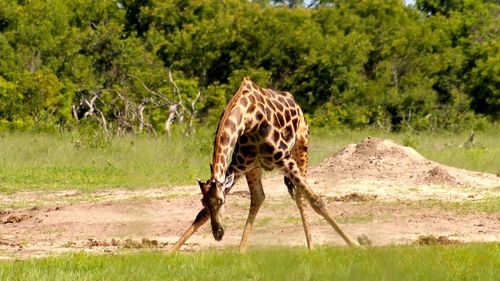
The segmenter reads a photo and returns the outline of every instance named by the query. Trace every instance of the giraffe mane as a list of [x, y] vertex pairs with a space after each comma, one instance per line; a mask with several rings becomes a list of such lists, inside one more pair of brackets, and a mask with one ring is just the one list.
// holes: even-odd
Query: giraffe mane
[[[213, 166], [220, 154], [216, 147], [219, 147], [224, 129], [224, 125], [229, 117], [232, 109], [236, 107], [236, 103], [242, 92], [245, 84], [249, 83], [253, 83], [247, 75], [244, 79], [235, 95], [232, 97], [224, 109], [223, 113], [217, 127], [216, 131], [216, 135], [214, 141], [214, 150], [212, 159], [211, 170], [211, 178], [214, 179], [215, 176]], [[215, 178], [219, 183], [224, 182], [225, 178]]]

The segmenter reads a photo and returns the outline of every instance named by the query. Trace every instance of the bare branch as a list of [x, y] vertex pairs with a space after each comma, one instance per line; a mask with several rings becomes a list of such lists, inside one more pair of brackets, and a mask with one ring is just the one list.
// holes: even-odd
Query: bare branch
[[83, 116], [84, 117], [95, 115], [103, 131], [105, 137], [109, 140], [109, 135], [108, 124], [102, 111], [97, 107], [96, 102], [99, 98], [98, 92], [96, 92], [92, 91], [93, 96], [90, 100], [86, 98], [82, 98], [81, 104], [85, 104], [87, 105], [89, 109]]
[[169, 80], [172, 84], [174, 88], [174, 95], [177, 95], [179, 100], [178, 104], [181, 108], [181, 113], [179, 117], [179, 121], [181, 122], [183, 121], [184, 113], [188, 111], [186, 109], [184, 106], [183, 100], [178, 87], [172, 76], [172, 72], [170, 68], [168, 68]]
[[194, 100], [192, 101], [191, 106], [191, 112], [189, 112], [189, 123], [187, 131], [184, 133], [187, 135], [189, 135], [194, 132], [194, 128], [193, 123], [194, 118], [197, 111], [195, 105], [197, 101], [201, 95], [201, 91], [198, 91], [198, 93]]
[[164, 100], [169, 104], [173, 104], [175, 103], [170, 100], [164, 95], [156, 91], [154, 91], [148, 88], [144, 82], [141, 79], [134, 75], [129, 74], [129, 76], [141, 82], [142, 85], [145, 90], [151, 94], [156, 96]]
[[177, 95], [179, 99], [179, 104], [182, 108], [183, 106], [183, 102], [182, 98], [180, 94], [180, 91], [177, 85], [172, 76], [172, 72], [170, 68], [168, 69], [169, 79], [169, 80], [172, 84], [174, 88], [174, 95]]
[[78, 123], [79, 119], [78, 121], [78, 115], [77, 110], [75, 104], [72, 104], [71, 107], [71, 111], [73, 116]]
[[191, 104], [192, 112], [192, 113], [196, 112], [195, 105], [197, 101], [200, 97], [201, 95], [201, 91], [198, 91], [198, 93], [194, 100], [193, 100]]
[[168, 137], [172, 136], [171, 135], [171, 126], [178, 114], [177, 110], [178, 106], [177, 104], [174, 104], [170, 106], [169, 111], [169, 115], [166, 121], [165, 122], [165, 132], [166, 132]]

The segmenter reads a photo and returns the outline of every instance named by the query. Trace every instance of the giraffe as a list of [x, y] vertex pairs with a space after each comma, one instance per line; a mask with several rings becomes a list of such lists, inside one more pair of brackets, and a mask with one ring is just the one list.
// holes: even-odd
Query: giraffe
[[210, 219], [213, 237], [218, 241], [222, 239], [224, 235], [221, 212], [227, 195], [238, 179], [245, 176], [251, 196], [249, 212], [244, 228], [239, 248], [241, 253], [245, 251], [255, 218], [265, 198], [262, 182], [262, 170], [280, 169], [284, 176], [284, 182], [291, 196], [295, 201], [301, 217], [308, 248], [313, 248], [309, 223], [306, 213], [306, 201], [311, 205], [314, 211], [320, 215], [330, 224], [349, 246], [353, 247], [358, 246], [340, 227], [333, 218], [323, 199], [310, 189], [306, 181], [308, 158], [309, 129], [305, 118], [301, 109], [291, 94], [258, 87], [250, 78], [245, 77], [239, 89], [226, 106], [216, 131], [211, 168], [211, 178], [206, 181], [198, 180], [202, 195], [203, 208], [196, 217], [193, 223], [184, 233], [171, 250], [176, 252], [196, 230]]

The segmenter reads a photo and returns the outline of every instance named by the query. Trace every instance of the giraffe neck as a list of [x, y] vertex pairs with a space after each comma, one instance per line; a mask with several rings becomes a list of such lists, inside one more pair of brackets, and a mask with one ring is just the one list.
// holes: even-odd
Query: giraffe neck
[[230, 158], [238, 139], [243, 133], [245, 130], [245, 122], [243, 122], [249, 102], [246, 98], [241, 96], [248, 92], [252, 91], [252, 82], [246, 78], [245, 79], [237, 92], [230, 101], [223, 112], [222, 117], [218, 125], [214, 142], [214, 148], [212, 162], [213, 168], [211, 178], [224, 183], [225, 176], [229, 163]]
[[235, 132], [228, 132], [227, 128], [232, 128], [232, 124], [228, 126], [220, 124], [215, 141], [217, 147], [213, 153], [212, 163], [213, 167], [211, 179], [215, 179], [219, 182], [223, 183], [226, 176], [226, 172], [228, 168], [230, 155], [233, 151], [239, 135]]

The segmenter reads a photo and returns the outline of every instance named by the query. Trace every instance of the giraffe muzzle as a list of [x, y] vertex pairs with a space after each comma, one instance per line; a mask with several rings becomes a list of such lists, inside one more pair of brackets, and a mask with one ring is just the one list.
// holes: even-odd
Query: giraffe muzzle
[[225, 232], [223, 227], [221, 225], [217, 224], [212, 224], [212, 232], [215, 240], [219, 241], [222, 240], [223, 237]]

